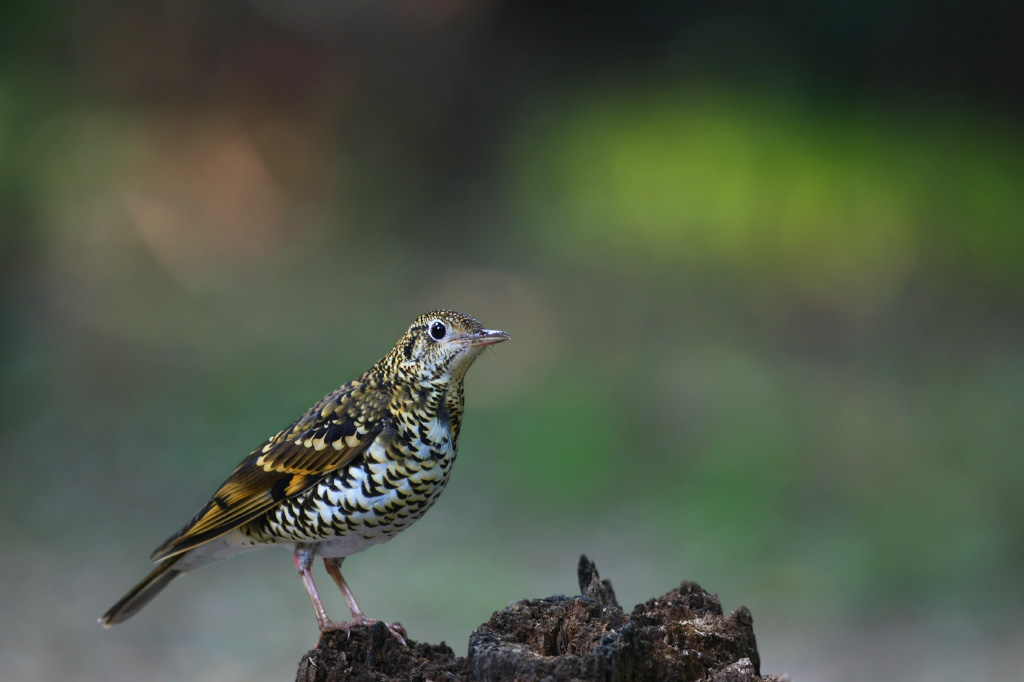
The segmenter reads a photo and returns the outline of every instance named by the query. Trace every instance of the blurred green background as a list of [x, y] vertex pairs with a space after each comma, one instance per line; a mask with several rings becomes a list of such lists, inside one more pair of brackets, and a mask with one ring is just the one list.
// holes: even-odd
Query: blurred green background
[[[1024, 680], [1021, 572], [1024, 568], [1024, 314], [1024, 56], [1013, 6], [1003, 3], [776, 3], [773, 8], [681, 2], [552, 4], [543, 2], [243, 0], [224, 3], [9, 3], [0, 12], [0, 420], [3, 436], [0, 678], [7, 680], [292, 680], [297, 659], [316, 641], [315, 619], [287, 552], [267, 549], [182, 578], [129, 624], [104, 632], [94, 619], [148, 570], [148, 552], [183, 524], [249, 449], [386, 352], [416, 314], [440, 306], [466, 311], [513, 335], [471, 371], [459, 462], [442, 501], [411, 532], [349, 560], [345, 573], [368, 615], [401, 621], [415, 640], [445, 641], [464, 654], [469, 631], [514, 598], [574, 592], [578, 553], [592, 556], [627, 608], [690, 579], [719, 594], [727, 611], [746, 603], [754, 615], [764, 670], [803, 680]], [[331, 615], [347, 617], [343, 601], [319, 572]]]

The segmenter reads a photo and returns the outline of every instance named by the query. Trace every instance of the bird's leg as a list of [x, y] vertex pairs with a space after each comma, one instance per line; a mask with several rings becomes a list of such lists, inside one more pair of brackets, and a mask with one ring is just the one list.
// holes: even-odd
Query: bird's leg
[[353, 595], [350, 589], [342, 575], [340, 569], [343, 558], [324, 558], [324, 564], [327, 571], [342, 592], [353, 617], [353, 622], [361, 622], [365, 620], [365, 616], [355, 600]]
[[[366, 618], [356, 602], [352, 593], [340, 570], [343, 558], [324, 558], [324, 564], [327, 571], [341, 591], [349, 607], [353, 617], [353, 623], [363, 625], [372, 625], [381, 621]], [[398, 623], [383, 623], [387, 628], [402, 644], [407, 646], [406, 638], [407, 634], [403, 627]]]
[[326, 632], [337, 628], [337, 624], [329, 620], [327, 616], [313, 579], [311, 570], [314, 554], [310, 548], [300, 546], [295, 549], [293, 557], [295, 566], [299, 573], [313, 605], [321, 632]]

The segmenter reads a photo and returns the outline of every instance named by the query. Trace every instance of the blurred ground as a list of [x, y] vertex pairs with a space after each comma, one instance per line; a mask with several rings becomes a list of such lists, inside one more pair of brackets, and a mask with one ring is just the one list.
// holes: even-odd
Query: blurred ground
[[[1, 678], [24, 680], [196, 679], [287, 679], [316, 636], [315, 620], [286, 551], [257, 552], [188, 576], [126, 626], [103, 632], [94, 619], [147, 571], [148, 553], [186, 520], [249, 450], [325, 393], [364, 370], [390, 347], [414, 316], [435, 306], [463, 310], [514, 336], [471, 371], [459, 462], [444, 498], [410, 533], [346, 562], [346, 575], [367, 614], [402, 622], [416, 640], [447, 640], [461, 655], [469, 632], [512, 599], [576, 590], [566, 578], [581, 551], [595, 558], [627, 609], [689, 578], [718, 593], [726, 609], [750, 606], [766, 671], [800, 679], [1007, 680], [1021, 677], [1024, 445], [1024, 228], [1023, 58], [1012, 13], [998, 4], [892, 8], [886, 5], [714, 9], [688, 3], [598, 4], [582, 10], [539, 3], [248, 1], [221, 4], [13, 3], [0, 16], [0, 394]], [[344, 617], [344, 603], [332, 593], [329, 613]]]

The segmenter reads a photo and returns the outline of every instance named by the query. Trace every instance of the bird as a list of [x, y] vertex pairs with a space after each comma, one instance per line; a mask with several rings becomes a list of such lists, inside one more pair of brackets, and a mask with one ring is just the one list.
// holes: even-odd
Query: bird
[[[328, 394], [289, 425], [250, 453], [182, 529], [159, 546], [151, 556], [157, 567], [98, 619], [106, 628], [131, 618], [179, 575], [256, 548], [277, 545], [292, 549], [294, 563], [313, 605], [321, 634], [378, 623], [361, 611], [340, 571], [343, 559], [396, 536], [425, 514], [443, 491], [455, 462], [464, 406], [464, 376], [484, 348], [511, 339], [506, 332], [484, 328], [475, 317], [450, 310], [437, 310], [418, 317], [389, 352], [360, 376]], [[322, 558], [328, 574], [339, 587], [353, 616], [349, 623], [329, 620], [311, 574], [315, 557]], [[404, 645], [407, 634], [400, 623], [383, 624]]]

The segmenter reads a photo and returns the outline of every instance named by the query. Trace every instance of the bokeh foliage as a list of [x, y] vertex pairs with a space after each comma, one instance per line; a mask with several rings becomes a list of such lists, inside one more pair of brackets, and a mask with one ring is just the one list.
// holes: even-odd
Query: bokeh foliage
[[[865, 656], [828, 648], [833, 640], [868, 645], [895, 679], [955, 679], [962, 671], [1007, 680], [1019, 657], [1002, 628], [1021, 607], [1024, 411], [1024, 203], [1023, 101], [994, 67], [1024, 62], [996, 56], [1020, 43], [988, 6], [947, 25], [940, 12], [867, 5], [724, 12], [685, 3], [649, 3], [628, 12], [606, 3], [586, 13], [536, 3], [173, 4], [102, 3], [7, 6], [0, 24], [0, 419], [4, 436], [1, 678], [139, 679], [284, 677], [315, 634], [306, 599], [285, 555], [261, 552], [190, 576], [129, 625], [104, 634], [91, 621], [145, 571], [147, 553], [190, 515], [246, 452], [327, 391], [363, 370], [424, 310], [444, 306], [467, 311], [514, 336], [473, 367], [459, 464], [439, 506], [405, 536], [346, 563], [346, 573], [367, 613], [403, 621], [416, 639], [447, 639], [454, 647], [494, 609], [516, 598], [570, 590], [577, 553], [591, 553], [628, 606], [690, 578], [754, 612], [766, 670], [811, 679], [865, 678]], [[883, 654], [917, 645], [931, 668]], [[956, 47], [943, 38], [954, 24], [965, 29]]]

